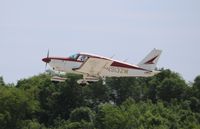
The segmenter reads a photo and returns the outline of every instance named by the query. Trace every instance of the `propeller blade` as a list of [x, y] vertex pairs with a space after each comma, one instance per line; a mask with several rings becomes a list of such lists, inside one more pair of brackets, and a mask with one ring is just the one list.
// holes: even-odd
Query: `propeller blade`
[[49, 50], [48, 48], [47, 57], [48, 59], [49, 57]]
[[45, 72], [47, 67], [47, 62], [45, 65]]
[[[47, 58], [49, 58], [49, 50], [48, 48], [47, 54]], [[46, 61], [45, 67], [45, 71], [46, 71], [47, 65], [48, 63]]]

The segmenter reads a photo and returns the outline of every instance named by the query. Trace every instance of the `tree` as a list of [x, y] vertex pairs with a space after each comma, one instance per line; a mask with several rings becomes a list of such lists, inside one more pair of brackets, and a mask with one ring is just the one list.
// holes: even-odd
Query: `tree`
[[157, 79], [155, 80], [159, 80], [157, 81], [160, 82], [160, 83], [166, 79], [167, 78], [172, 78], [176, 79], [174, 78], [178, 79], [183, 80], [181, 76], [177, 73], [175, 72], [170, 71], [172, 70], [166, 69], [162, 69], [160, 70], [161, 72], [155, 76], [152, 77]]
[[164, 80], [159, 87], [158, 92], [159, 97], [158, 95], [158, 97], [163, 100], [169, 102], [172, 100], [170, 99], [176, 99], [180, 100], [185, 98], [185, 90], [187, 86], [186, 85], [184, 81], [179, 79], [173, 78], [168, 78]]
[[199, 91], [200, 91], [200, 75], [196, 77], [194, 81], [193, 87]]
[[144, 94], [143, 92], [143, 88], [141, 84], [140, 86], [136, 78], [110, 78], [107, 82], [108, 85], [111, 89], [111, 95], [112, 101], [116, 103], [118, 105], [120, 104], [128, 98], [131, 97], [135, 99], [137, 101], [141, 100]]
[[[194, 103], [192, 104], [196, 103], [195, 106], [197, 103], [197, 106], [199, 102], [198, 101], [193, 98], [195, 98], [199, 100], [200, 98], [200, 75], [198, 76], [194, 79], [194, 81], [192, 89], [192, 94], [193, 92], [192, 96], [193, 94], [192, 98], [193, 96], [192, 103]], [[194, 106], [195, 105], [193, 105], [193, 106]], [[195, 108], [195, 110], [196, 110], [196, 109]], [[200, 110], [199, 109], [199, 111], [200, 111]]]
[[41, 124], [36, 120], [24, 120], [21, 124], [21, 126], [22, 124], [21, 129], [48, 129], [42, 124]]
[[190, 100], [190, 107], [193, 112], [200, 112], [200, 100], [195, 97], [192, 97], [188, 100]]
[[158, 87], [160, 84], [160, 82], [156, 79], [158, 78], [154, 77], [152, 79], [151, 77], [146, 85], [148, 89], [145, 95], [146, 98], [147, 99], [151, 99], [152, 101], [152, 102], [156, 103], [158, 98]]
[[99, 110], [96, 117], [97, 117], [96, 120], [96, 127], [100, 129], [122, 129], [124, 126], [124, 122], [126, 122], [126, 121], [123, 114], [120, 110], [119, 108], [109, 104], [106, 104], [101, 106], [100, 105]]
[[39, 107], [37, 101], [36, 101], [30, 96], [23, 91], [20, 90], [15, 88], [10, 88], [4, 87], [6, 88], [0, 88], [0, 127], [3, 129], [9, 129], [13, 128], [18, 129], [22, 128], [21, 126], [23, 122], [23, 120], [27, 119], [31, 119], [34, 118], [35, 113], [37, 112]]
[[70, 121], [74, 122], [78, 122], [83, 120], [88, 122], [92, 122], [93, 124], [94, 118], [94, 114], [90, 108], [86, 107], [79, 107], [81, 108], [77, 108], [72, 111], [70, 115]]
[[0, 76], [0, 86], [4, 86], [5, 84], [2, 76]]
[[107, 85], [102, 85], [102, 80], [100, 80], [100, 81], [89, 85], [84, 87], [82, 87], [82, 91], [84, 99], [86, 106], [93, 107], [91, 108], [95, 109], [97, 108], [99, 104], [109, 102], [111, 99], [111, 88], [106, 84]]
[[162, 69], [160, 74], [147, 78], [108, 78], [106, 81], [106, 85], [102, 85], [101, 81], [83, 87], [76, 83], [77, 80], [81, 78], [81, 76], [71, 74], [65, 75], [68, 79], [62, 83], [54, 83], [50, 81], [50, 76], [46, 74], [42, 74], [18, 81], [17, 85], [10, 86], [4, 83], [2, 76], [0, 79], [0, 128], [3, 129], [11, 128], [20, 129], [38, 128], [45, 129], [49, 128], [60, 129], [110, 129], [129, 129], [133, 128], [146, 129], [165, 129], [169, 128], [174, 129], [183, 128], [181, 129], [196, 128], [200, 128], [200, 85], [200, 76], [196, 77], [193, 87], [187, 85], [180, 75], [170, 70], [166, 70]]

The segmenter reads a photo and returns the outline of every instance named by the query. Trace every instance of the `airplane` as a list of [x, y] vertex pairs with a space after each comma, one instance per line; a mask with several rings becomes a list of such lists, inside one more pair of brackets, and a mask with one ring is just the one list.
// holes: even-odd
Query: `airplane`
[[[134, 65], [123, 61], [114, 60], [114, 59], [102, 56], [82, 52], [75, 54], [72, 55], [68, 57], [49, 57], [49, 52], [48, 50], [47, 57], [43, 58], [42, 61], [49, 65], [54, 71], [68, 73], [72, 73], [79, 74], [83, 75], [83, 78], [77, 81], [78, 84], [83, 85], [87, 85], [87, 84], [99, 81], [101, 79], [105, 81], [106, 77], [150, 77], [155, 75], [159, 73], [160, 71], [155, 70], [158, 61], [162, 52], [161, 50], [157, 49], [153, 49], [138, 65]], [[53, 81], [57, 80], [62, 82], [67, 78], [62, 78], [57, 76], [52, 78]]]

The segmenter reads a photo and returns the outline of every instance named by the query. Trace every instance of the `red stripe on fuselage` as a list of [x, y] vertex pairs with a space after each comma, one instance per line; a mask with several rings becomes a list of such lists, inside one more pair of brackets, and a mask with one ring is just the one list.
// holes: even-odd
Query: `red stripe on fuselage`
[[114, 61], [111, 65], [111, 66], [118, 67], [127, 68], [131, 69], [135, 69], [139, 70], [150, 71], [139, 67], [137, 67], [132, 65], [126, 64], [120, 62]]
[[79, 62], [84, 62], [82, 61], [76, 60], [71, 58], [67, 58], [55, 57], [49, 57], [45, 59], [55, 60], [66, 61]]
[[[126, 68], [140, 70], [147, 71], [151, 71], [146, 69], [145, 69], [135, 66], [123, 63], [124, 62], [114, 61], [113, 62], [111, 65], [111, 66], [118, 67]], [[85, 61], [81, 61], [70, 58], [66, 58], [56, 57], [47, 57], [49, 58], [44, 58], [43, 61], [46, 60], [50, 61], [49, 60], [49, 59], [52, 60], [50, 59], [55, 60], [67, 61], [78, 62], [82, 63]], [[103, 57], [96, 56], [92, 55], [81, 54], [81, 55], [85, 55], [89, 57], [98, 58], [100, 59], [111, 60], [111, 59]]]

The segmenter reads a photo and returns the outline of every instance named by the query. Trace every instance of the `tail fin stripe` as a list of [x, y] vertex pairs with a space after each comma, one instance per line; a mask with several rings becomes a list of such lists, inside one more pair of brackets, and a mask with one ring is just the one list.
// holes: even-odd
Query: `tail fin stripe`
[[144, 69], [151, 70], [151, 71], [155, 69], [156, 67], [156, 65], [162, 52], [162, 51], [157, 49], [153, 49], [142, 61], [138, 64], [139, 67]]
[[156, 56], [155, 57], [151, 59], [144, 63], [147, 64], [156, 64], [154, 63], [155, 59], [159, 56], [158, 55]]

